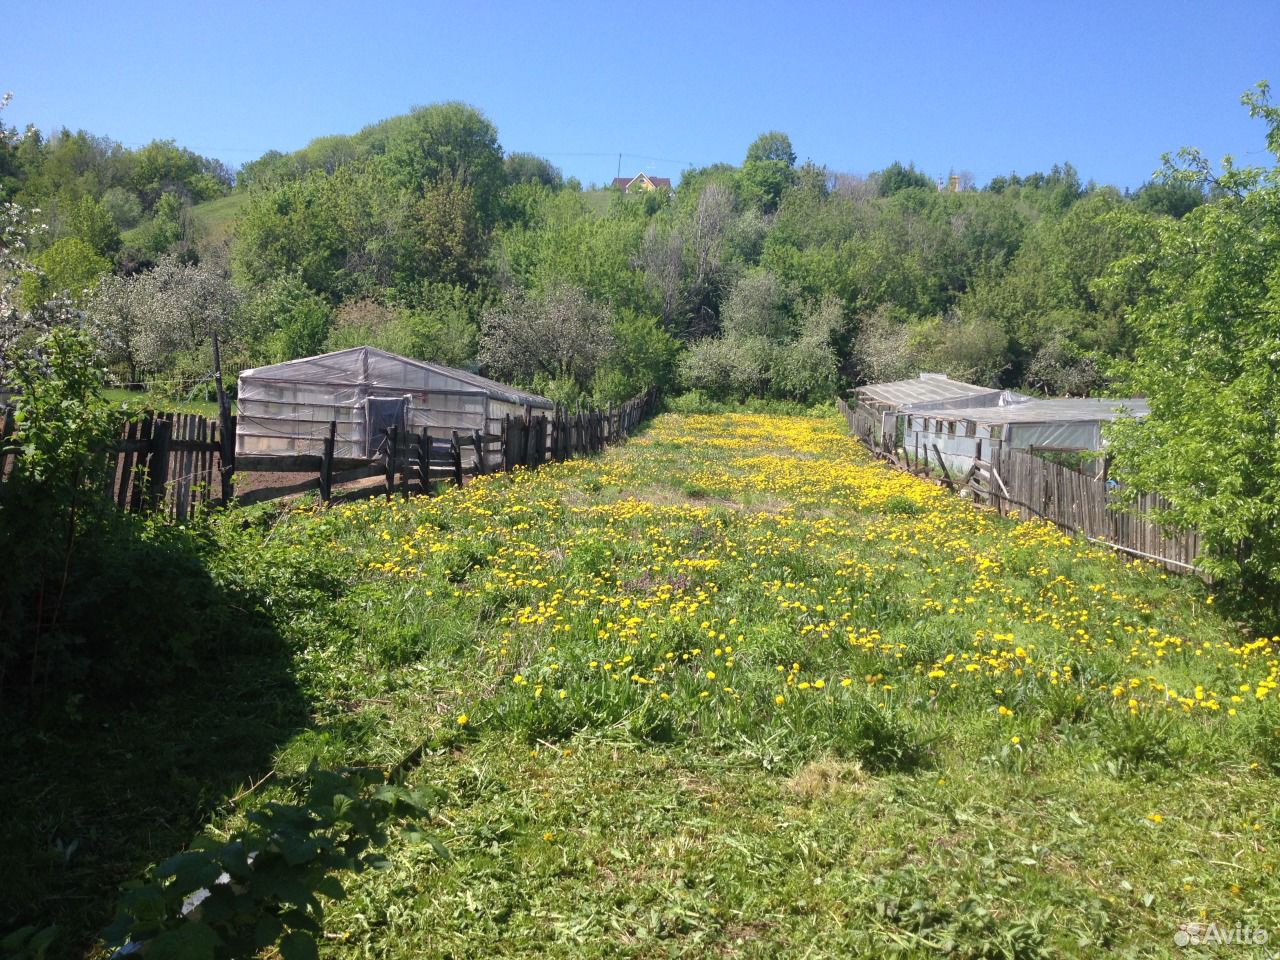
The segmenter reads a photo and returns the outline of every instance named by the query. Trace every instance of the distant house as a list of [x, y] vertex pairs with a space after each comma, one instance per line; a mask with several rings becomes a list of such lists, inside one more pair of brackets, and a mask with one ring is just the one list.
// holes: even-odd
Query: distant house
[[662, 177], [653, 177], [641, 172], [632, 178], [618, 177], [613, 180], [611, 186], [625, 193], [657, 190], [661, 189], [670, 191], [672, 187], [670, 178]]

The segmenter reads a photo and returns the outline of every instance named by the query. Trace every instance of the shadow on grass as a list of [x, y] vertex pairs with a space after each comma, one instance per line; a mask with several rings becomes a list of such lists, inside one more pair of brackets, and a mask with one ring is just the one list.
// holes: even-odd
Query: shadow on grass
[[205, 564], [213, 544], [184, 529], [149, 527], [130, 518], [119, 522], [79, 565], [67, 618], [65, 669], [50, 680], [38, 704], [7, 701], [0, 719], [0, 755], [5, 758], [0, 784], [0, 842], [5, 868], [0, 874], [0, 934], [30, 924], [60, 928], [50, 956], [83, 956], [112, 916], [121, 884], [139, 875], [146, 866], [184, 848], [212, 813], [271, 769], [278, 747], [308, 722], [307, 706], [293, 679], [290, 652], [255, 597], [217, 584]]

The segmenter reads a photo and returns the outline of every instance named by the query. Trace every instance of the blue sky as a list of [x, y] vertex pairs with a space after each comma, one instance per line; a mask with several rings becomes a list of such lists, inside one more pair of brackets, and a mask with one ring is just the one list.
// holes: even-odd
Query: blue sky
[[908, 160], [934, 176], [969, 169], [980, 183], [1011, 170], [1027, 173], [1069, 159], [1084, 177], [1136, 188], [1158, 167], [1160, 154], [1187, 144], [1249, 162], [1264, 163], [1263, 128], [1238, 105], [1239, 93], [1265, 78], [1280, 86], [1280, 2], [839, 3], [817, 2], [561, 3], [331, 3], [327, 2], [103, 3], [9, 1], [0, 21], [6, 35], [0, 89], [15, 93], [6, 124], [83, 128], [134, 145], [165, 137], [236, 166], [270, 149], [293, 150], [316, 136], [349, 132], [415, 105], [458, 98], [481, 108], [495, 124], [504, 149], [540, 153], [585, 183], [609, 181], [618, 169], [674, 176], [687, 166], [739, 161], [758, 132], [777, 128], [789, 133], [799, 157], [857, 174]]

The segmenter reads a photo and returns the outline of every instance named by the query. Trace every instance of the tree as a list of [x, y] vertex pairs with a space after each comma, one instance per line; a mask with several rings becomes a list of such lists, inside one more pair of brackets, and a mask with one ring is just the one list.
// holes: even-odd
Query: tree
[[336, 299], [351, 288], [351, 276], [347, 269], [353, 249], [353, 239], [346, 229], [344, 208], [355, 185], [345, 169], [338, 176], [330, 177], [315, 171], [295, 181], [286, 181], [274, 188], [251, 192], [247, 207], [238, 225], [233, 255], [238, 274], [252, 286], [261, 286], [277, 276], [297, 274], [311, 289]]
[[396, 354], [409, 355], [406, 326], [400, 313], [394, 309], [372, 299], [360, 299], [343, 302], [333, 313], [333, 321], [329, 327], [324, 349], [329, 352], [363, 346], [371, 346]]
[[512, 185], [526, 183], [539, 183], [556, 191], [563, 185], [563, 178], [560, 170], [553, 165], [546, 159], [530, 153], [515, 152], [507, 155], [504, 161], [504, 168], [508, 184]]
[[518, 291], [507, 294], [502, 302], [483, 311], [479, 358], [482, 364], [501, 376], [507, 376], [524, 383], [539, 381], [562, 387], [574, 386], [584, 391], [613, 348], [614, 338], [607, 313], [580, 289], [566, 284], [556, 284], [535, 298]]
[[664, 390], [673, 377], [680, 345], [654, 317], [641, 315], [629, 310], [622, 312], [612, 327], [614, 347], [594, 378], [592, 392], [597, 401], [602, 403], [623, 402], [652, 385]]
[[406, 342], [404, 354], [455, 366], [467, 365], [475, 357], [482, 301], [478, 294], [459, 285], [426, 282], [422, 284], [414, 305], [402, 313]]
[[[5, 482], [5, 494], [0, 506], [0, 548], [8, 564], [0, 586], [0, 702], [6, 692], [5, 682], [20, 678], [31, 694], [83, 638], [69, 636], [64, 617], [68, 588], [76, 583], [73, 559], [95, 553], [91, 534], [111, 507], [102, 495], [109, 460], [101, 454], [116, 426], [101, 392], [103, 377], [96, 337], [72, 303], [57, 294], [58, 283], [48, 285], [54, 292], [29, 309], [18, 302], [19, 278], [36, 277], [36, 287], [45, 287], [40, 265], [25, 259], [30, 237], [23, 210], [13, 202], [0, 205], [0, 383], [13, 390], [15, 434], [9, 440], [22, 450]], [[77, 244], [93, 255], [84, 242], [70, 238], [62, 243]], [[0, 145], [11, 136], [0, 124]], [[0, 97], [0, 110], [9, 101]]]
[[836, 343], [846, 324], [842, 305], [836, 297], [828, 294], [820, 303], [810, 304], [801, 317], [799, 335], [781, 354], [775, 374], [777, 388], [789, 396], [810, 401], [826, 400], [835, 394], [839, 375], [839, 360], [836, 350]]
[[786, 134], [780, 131], [770, 131], [760, 135], [748, 148], [744, 164], [767, 162], [779, 162], [788, 167], [795, 167], [796, 157], [790, 139]]
[[777, 363], [780, 349], [775, 342], [760, 336], [703, 338], [692, 345], [680, 360], [680, 379], [687, 388], [700, 391], [716, 400], [741, 399], [763, 396], [769, 385], [772, 371]]
[[1124, 368], [1124, 384], [1132, 394], [1148, 397], [1151, 413], [1143, 419], [1117, 422], [1109, 432], [1113, 474], [1127, 492], [1154, 491], [1168, 499], [1170, 507], [1156, 511], [1155, 518], [1176, 528], [1192, 528], [1201, 534], [1203, 567], [1219, 577], [1236, 579], [1246, 593], [1274, 604], [1280, 579], [1280, 333], [1280, 107], [1272, 106], [1265, 83], [1242, 98], [1252, 114], [1268, 124], [1267, 145], [1276, 162], [1270, 169], [1236, 167], [1227, 160], [1218, 174], [1196, 150], [1166, 160], [1166, 177], [1216, 188], [1220, 199], [1189, 211], [1181, 220], [1159, 219], [1154, 246], [1127, 259], [1117, 274], [1123, 283], [1134, 270], [1144, 274], [1148, 291], [1130, 312], [1140, 340], [1133, 361]]
[[915, 168], [913, 163], [905, 166], [896, 161], [875, 175], [880, 196], [889, 196], [907, 189], [918, 189], [937, 190], [937, 186], [929, 176]]
[[142, 218], [142, 207], [141, 202], [135, 193], [123, 187], [112, 187], [105, 192], [101, 198], [100, 202], [110, 216], [117, 230], [124, 230], [134, 227]]
[[784, 191], [796, 181], [795, 163], [796, 157], [787, 135], [778, 131], [770, 131], [759, 136], [749, 147], [739, 176], [740, 188], [744, 201], [765, 213], [772, 213], [778, 206]]
[[1180, 218], [1205, 202], [1206, 198], [1204, 188], [1198, 183], [1166, 179], [1145, 184], [1133, 195], [1133, 203], [1139, 209], [1152, 214]]
[[656, 222], [650, 222], [636, 263], [644, 272], [646, 286], [650, 293], [660, 305], [662, 323], [668, 330], [682, 327], [685, 313], [684, 290], [684, 243], [680, 233], [676, 229], [666, 233], [660, 233]]
[[21, 300], [24, 309], [32, 310], [65, 293], [75, 303], [81, 302], [101, 277], [110, 271], [112, 263], [100, 255], [86, 242], [76, 237], [66, 237], [56, 242], [35, 259], [40, 272], [28, 272], [23, 275]]
[[150, 292], [140, 275], [123, 276], [111, 275], [104, 277], [93, 291], [86, 305], [86, 312], [105, 333], [104, 355], [110, 365], [123, 367], [128, 383], [139, 383], [143, 372], [142, 341], [144, 327], [150, 321], [153, 305], [149, 298]]
[[779, 342], [787, 341], [794, 335], [794, 325], [790, 315], [790, 308], [794, 295], [775, 275], [765, 269], [757, 269], [744, 274], [732, 288], [724, 305], [722, 318], [724, 334], [730, 337], [757, 336]]
[[326, 300], [311, 289], [299, 273], [276, 275], [259, 286], [243, 310], [242, 330], [250, 345], [250, 354], [265, 363], [276, 363], [321, 353], [329, 336], [332, 320], [332, 309]]
[[125, 277], [112, 277], [93, 293], [87, 304], [87, 313], [107, 333], [109, 359], [127, 367], [131, 381], [138, 381], [143, 374], [170, 370], [179, 355], [193, 352], [209, 342], [214, 333], [226, 335], [240, 304], [240, 296], [225, 276], [207, 268], [183, 262], [172, 256], [166, 256], [151, 270]]
[[417, 109], [398, 123], [387, 139], [385, 159], [393, 179], [403, 187], [420, 192], [428, 185], [447, 178], [471, 190], [474, 202], [484, 225], [490, 225], [496, 216], [499, 194], [507, 183], [496, 128], [481, 112], [461, 102], [448, 102]]
[[436, 180], [423, 185], [421, 198], [412, 203], [412, 211], [404, 233], [404, 246], [400, 256], [397, 272], [401, 286], [411, 285], [422, 279], [449, 284], [474, 285], [478, 280], [487, 248], [476, 210], [472, 188], [447, 173]]
[[85, 196], [75, 203], [67, 215], [65, 227], [69, 234], [86, 242], [100, 256], [109, 257], [119, 249], [121, 241], [119, 230], [111, 213], [103, 203], [90, 196]]

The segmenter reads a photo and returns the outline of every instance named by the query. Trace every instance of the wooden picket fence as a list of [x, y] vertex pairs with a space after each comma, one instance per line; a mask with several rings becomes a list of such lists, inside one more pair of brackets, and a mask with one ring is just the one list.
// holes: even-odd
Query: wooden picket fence
[[[225, 432], [217, 421], [191, 414], [151, 413], [124, 424], [115, 443], [103, 452], [107, 463], [105, 497], [126, 512], [163, 512], [175, 520], [184, 521], [198, 505], [222, 503], [229, 494], [229, 471], [222, 471], [223, 455], [228, 448]], [[0, 410], [0, 485], [11, 476], [21, 453], [12, 442], [14, 423], [12, 409]]]
[[860, 428], [857, 411], [838, 398], [837, 405], [852, 432], [878, 456], [900, 468], [922, 476], [936, 476], [953, 491], [1007, 514], [1039, 517], [1095, 542], [1181, 572], [1198, 572], [1196, 561], [1200, 551], [1200, 538], [1196, 530], [1170, 534], [1148, 519], [1152, 512], [1168, 507], [1168, 502], [1155, 494], [1140, 494], [1132, 504], [1124, 503], [1109, 483], [1105, 469], [1096, 477], [1018, 450], [1000, 450], [974, 462], [963, 474], [952, 474], [938, 449], [913, 451], [895, 447], [891, 437], [869, 438]]

